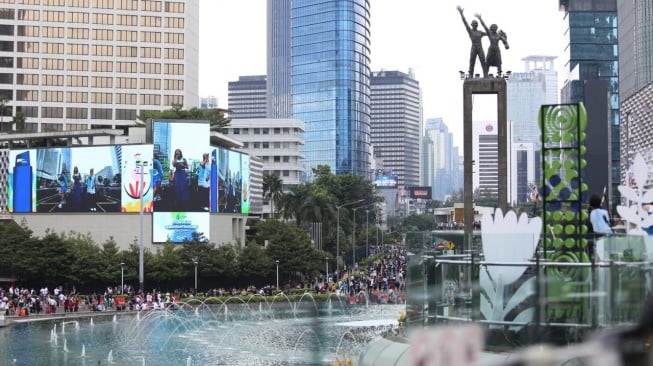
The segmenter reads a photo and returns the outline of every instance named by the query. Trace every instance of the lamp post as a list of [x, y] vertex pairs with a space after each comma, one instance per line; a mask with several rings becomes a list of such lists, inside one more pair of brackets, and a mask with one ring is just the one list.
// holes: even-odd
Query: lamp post
[[341, 260], [340, 252], [339, 237], [339, 228], [340, 224], [339, 215], [340, 208], [363, 201], [363, 199], [361, 199], [354, 201], [350, 202], [337, 206], [336, 205], [337, 211], [337, 238], [336, 259], [336, 268], [338, 269], [340, 268]]
[[125, 263], [123, 262], [120, 263], [121, 269], [121, 290], [120, 292], [122, 296], [124, 293], [124, 269]]
[[140, 175], [139, 198], [140, 202], [139, 213], [139, 223], [140, 227], [139, 244], [139, 291], [144, 293], [144, 247], [143, 238], [144, 234], [143, 213], [144, 209], [143, 204], [144, 182], [144, 172], [147, 161], [142, 161], [140, 168]]
[[369, 214], [370, 210], [368, 208], [366, 211], [366, 256], [370, 255], [369, 254]]
[[279, 260], [277, 260], [275, 261], [276, 265], [276, 288], [278, 291], [279, 287]]
[[356, 211], [359, 209], [367, 207], [376, 203], [370, 203], [364, 205], [353, 208], [353, 212], [352, 233], [352, 267], [355, 263], [355, 247], [356, 249], [355, 236], [356, 222], [355, 218], [356, 216]]
[[327, 285], [329, 281], [329, 273], [328, 262], [329, 258], [327, 257], [325, 257], [326, 269], [326, 281]]
[[197, 258], [193, 258], [192, 260], [194, 265], [194, 288], [196, 293], [197, 293], [198, 279], [198, 270], [197, 272], [198, 266], [198, 260]]

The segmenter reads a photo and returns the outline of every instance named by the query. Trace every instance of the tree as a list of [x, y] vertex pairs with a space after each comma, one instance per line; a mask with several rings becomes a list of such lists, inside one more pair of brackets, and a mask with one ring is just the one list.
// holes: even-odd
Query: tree
[[274, 217], [274, 206], [280, 199], [283, 193], [283, 182], [277, 174], [273, 174], [266, 172], [263, 176], [263, 194], [264, 198], [270, 202], [270, 214], [273, 219]]
[[173, 105], [171, 109], [162, 111], [142, 111], [140, 115], [137, 118], [136, 127], [145, 127], [144, 121], [151, 119], [168, 119], [191, 120], [208, 120], [210, 123], [210, 131], [222, 132], [223, 128], [229, 125], [230, 119], [224, 116], [227, 110], [217, 108], [215, 109], [200, 109], [195, 107], [189, 110], [183, 110], [181, 105]]
[[21, 112], [19, 111], [15, 113], [17, 114], [12, 118], [12, 124], [16, 126], [16, 132], [23, 133], [21, 132], [26, 132], [25, 130], [26, 124], [25, 126], [26, 120], [25, 115]]
[[255, 242], [252, 242], [243, 248], [239, 255], [239, 260], [240, 276], [249, 283], [259, 287], [264, 286], [269, 277], [273, 272], [273, 267], [275, 263], [267, 254], [264, 248]]

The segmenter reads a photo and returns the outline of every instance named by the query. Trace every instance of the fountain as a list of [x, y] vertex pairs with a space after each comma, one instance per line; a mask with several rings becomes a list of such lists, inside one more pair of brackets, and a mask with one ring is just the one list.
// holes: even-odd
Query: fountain
[[[51, 364], [107, 364], [244, 365], [323, 365], [347, 358], [355, 361], [371, 339], [395, 327], [397, 317], [406, 306], [402, 305], [348, 305], [335, 295], [324, 302], [318, 302], [308, 293], [293, 302], [284, 295], [278, 295], [274, 298], [254, 297], [247, 299], [236, 297], [225, 300], [215, 297], [201, 301], [197, 299], [179, 303], [175, 309], [165, 309], [137, 312], [123, 312], [110, 316], [95, 315], [90, 322], [77, 322], [74, 331], [67, 329], [62, 348], [57, 342], [57, 328], [67, 325], [53, 320], [19, 323], [0, 329], [0, 346], [3, 350], [0, 363], [9, 363], [15, 358], [18, 365]], [[49, 337], [49, 344], [43, 342], [43, 337]]]

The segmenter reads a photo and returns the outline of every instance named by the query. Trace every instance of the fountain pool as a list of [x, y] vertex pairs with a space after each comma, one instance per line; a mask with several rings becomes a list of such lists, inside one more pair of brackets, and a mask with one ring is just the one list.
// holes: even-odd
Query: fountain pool
[[116, 312], [113, 316], [105, 314], [89, 318], [30, 321], [0, 328], [0, 363], [8, 365], [107, 365], [111, 364], [152, 365], [326, 365], [338, 360], [350, 359], [355, 363], [368, 342], [376, 336], [396, 327], [398, 317], [405, 305], [346, 305], [338, 300], [317, 303], [311, 299], [296, 302], [220, 303], [208, 305], [208, 299], [204, 302], [181, 303], [178, 310], [154, 310], [146, 312]]

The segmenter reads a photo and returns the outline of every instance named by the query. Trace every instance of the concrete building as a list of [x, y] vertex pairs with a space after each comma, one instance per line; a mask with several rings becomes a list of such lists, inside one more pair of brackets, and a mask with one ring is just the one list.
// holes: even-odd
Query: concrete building
[[421, 92], [418, 81], [411, 75], [396, 71], [378, 71], [371, 74], [371, 139], [375, 155], [383, 161], [383, 168], [387, 171], [393, 171], [398, 178], [398, 186], [418, 186], [420, 182], [420, 146], [421, 104]]
[[[303, 144], [304, 122], [294, 119], [232, 119], [231, 123], [225, 130], [225, 135], [242, 142], [242, 148], [237, 149], [261, 160], [261, 183], [263, 174], [267, 173], [277, 175], [282, 181], [285, 188], [299, 184], [304, 173], [302, 162], [303, 156], [301, 151]], [[262, 213], [269, 213], [271, 208], [266, 203], [262, 208]]]
[[266, 75], [254, 75], [252, 76], [240, 76], [238, 81], [233, 81], [228, 83], [228, 100], [229, 118], [234, 119], [246, 119], [265, 118], [267, 105], [266, 84]]
[[292, 4], [292, 0], [267, 0], [267, 75], [268, 79], [267, 90], [267, 118], [292, 118], [292, 33], [291, 28]]
[[619, 90], [620, 100], [624, 101], [647, 86], [653, 79], [653, 2], [646, 0], [633, 0], [629, 1], [617, 1], [619, 66]]
[[497, 121], [489, 121], [481, 122], [474, 122], [472, 131], [473, 137], [473, 144], [474, 148], [473, 153], [474, 168], [473, 177], [473, 188], [479, 192], [481, 196], [488, 197], [498, 197], [498, 150]]
[[76, 0], [70, 1], [4, 1], [0, 5], [0, 95], [7, 100], [4, 116], [5, 122], [18, 113], [25, 115], [25, 131], [68, 131], [75, 130], [128, 128], [142, 111], [167, 109], [176, 104], [189, 108], [198, 106], [198, 58], [199, 0], [173, 1], [150, 1]]

